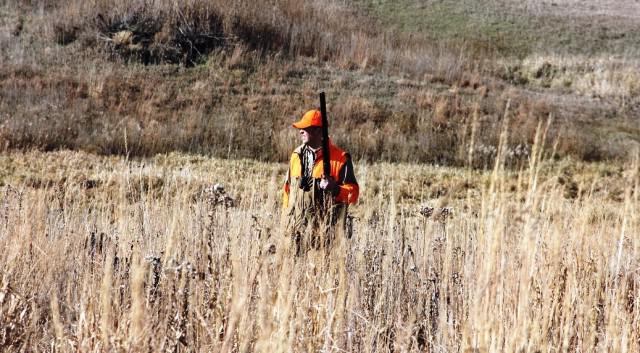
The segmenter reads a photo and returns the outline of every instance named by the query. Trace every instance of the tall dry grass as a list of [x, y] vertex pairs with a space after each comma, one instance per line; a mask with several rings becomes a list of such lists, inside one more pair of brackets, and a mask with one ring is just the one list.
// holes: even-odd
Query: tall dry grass
[[[74, 152], [7, 155], [1, 161], [12, 173], [5, 174], [0, 211], [0, 321], [0, 342], [6, 351], [168, 351], [277, 352], [298, 351], [400, 352], [447, 351], [478, 352], [640, 352], [640, 271], [638, 160], [624, 168], [614, 165], [577, 165], [571, 161], [550, 162], [543, 159], [544, 125], [539, 124], [528, 168], [512, 173], [499, 164], [490, 172], [400, 164], [359, 164], [356, 171], [363, 191], [361, 203], [352, 208], [355, 218], [353, 239], [339, 239], [330, 252], [312, 250], [301, 257], [293, 256], [291, 240], [282, 235], [279, 224], [279, 198], [284, 166], [250, 161], [209, 160], [201, 157], [169, 155], [141, 161], [99, 157]], [[502, 130], [498, 161], [506, 159], [505, 141], [509, 139], [506, 129]], [[208, 186], [218, 181], [226, 185], [226, 194]], [[420, 212], [423, 205], [435, 207], [435, 213]], [[438, 211], [443, 207], [453, 207], [453, 214]]]
[[373, 20], [362, 15], [342, 1], [270, 1], [262, 2], [218, 0], [193, 0], [178, 2], [164, 0], [110, 1], [95, 0], [91, 1], [48, 1], [48, 36], [64, 46], [78, 41], [82, 47], [101, 48], [128, 61], [150, 64], [169, 63], [180, 63], [190, 66], [206, 61], [209, 54], [220, 49], [233, 51], [234, 47], [240, 47], [244, 50], [257, 52], [262, 56], [277, 54], [290, 58], [309, 57], [332, 62], [344, 67], [355, 67], [378, 66], [402, 56], [400, 49], [405, 49], [410, 45], [409, 41], [397, 42], [399, 34], [386, 33], [375, 26]]

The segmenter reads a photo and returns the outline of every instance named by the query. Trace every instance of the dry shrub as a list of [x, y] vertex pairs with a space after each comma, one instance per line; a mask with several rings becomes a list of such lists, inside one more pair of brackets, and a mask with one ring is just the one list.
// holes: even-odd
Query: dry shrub
[[435, 104], [433, 115], [433, 120], [435, 124], [444, 126], [448, 123], [451, 116], [451, 103], [447, 97], [440, 97]]
[[385, 139], [394, 135], [389, 135], [389, 132], [384, 130], [385, 122], [392, 120], [392, 112], [380, 103], [374, 100], [362, 97], [357, 97], [351, 96], [331, 107], [332, 120], [336, 122], [338, 130], [333, 133], [339, 137], [351, 153], [355, 156], [368, 158], [370, 156], [376, 155], [381, 158], [390, 157], [382, 155], [388, 150]]
[[145, 0], [108, 2], [100, 0], [89, 2], [77, 0], [67, 1], [51, 0], [44, 8], [32, 3], [33, 10], [44, 10], [43, 24], [50, 28], [55, 41], [67, 45], [79, 39], [83, 48], [101, 48], [108, 58], [124, 58], [126, 62], [141, 62], [147, 64], [178, 63], [189, 66], [204, 62], [213, 51], [243, 46], [248, 51], [255, 51], [263, 60], [276, 54], [290, 58], [307, 57], [322, 61], [330, 61], [338, 67], [348, 69], [374, 69], [416, 77], [433, 77], [433, 81], [452, 83], [460, 79], [466, 69], [472, 66], [467, 46], [453, 43], [437, 44], [416, 35], [394, 31], [381, 31], [379, 23], [357, 11], [354, 6], [332, 0], [320, 2], [291, 0], [272, 2], [217, 0], [189, 0], [176, 3], [168, 0], [151, 1]]
[[190, 66], [202, 61], [210, 53], [218, 48], [242, 45], [250, 51], [256, 51], [263, 55], [277, 52], [291, 57], [300, 56], [316, 57], [322, 60], [355, 60], [359, 65], [366, 66], [376, 62], [369, 53], [371, 47], [367, 44], [375, 40], [372, 34], [376, 31], [359, 15], [358, 26], [354, 25], [352, 20], [346, 21], [354, 13], [346, 13], [345, 8], [335, 4], [334, 8], [317, 5], [311, 2], [289, 0], [272, 3], [220, 0], [193, 0], [176, 3], [164, 0], [153, 2], [140, 0], [131, 2], [126, 1], [85, 3], [80, 1], [58, 3], [55, 15], [74, 25], [55, 22], [54, 31], [56, 40], [63, 44], [71, 43], [82, 33], [100, 38], [98, 43], [88, 42], [84, 44], [99, 44], [108, 51], [129, 61], [138, 61], [146, 64], [169, 63], [180, 63]]
[[361, 124], [369, 122], [375, 126], [379, 127], [383, 122], [387, 121], [391, 112], [380, 103], [370, 98], [349, 96], [343, 101], [338, 103], [333, 107], [332, 114], [339, 121], [344, 121], [346, 129], [356, 128]]
[[75, 41], [78, 37], [78, 33], [81, 29], [75, 25], [70, 25], [64, 22], [58, 22], [53, 24], [53, 33], [55, 42], [61, 45], [66, 45], [71, 43]]

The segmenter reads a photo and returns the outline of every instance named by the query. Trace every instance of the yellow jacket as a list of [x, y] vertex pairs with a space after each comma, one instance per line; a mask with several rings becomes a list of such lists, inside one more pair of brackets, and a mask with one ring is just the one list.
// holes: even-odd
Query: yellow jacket
[[[359, 195], [359, 187], [354, 175], [350, 155], [329, 141], [330, 163], [330, 174], [336, 182], [338, 186], [338, 192], [334, 193], [334, 202], [348, 204], [352, 204], [357, 202]], [[283, 203], [283, 208], [287, 208], [289, 200], [290, 186], [292, 178], [302, 178], [302, 170], [301, 155], [304, 144], [295, 149], [290, 158], [290, 165], [288, 175], [284, 184]], [[316, 159], [312, 171], [311, 177], [315, 179], [320, 179], [323, 175], [323, 156], [322, 149], [316, 150]]]

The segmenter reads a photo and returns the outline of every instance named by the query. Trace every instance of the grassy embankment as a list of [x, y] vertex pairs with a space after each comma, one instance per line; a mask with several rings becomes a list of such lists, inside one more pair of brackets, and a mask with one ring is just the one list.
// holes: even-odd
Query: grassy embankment
[[[579, 130], [579, 134], [594, 146], [617, 145], [622, 148], [637, 147], [640, 107], [638, 96], [640, 92], [640, 40], [639, 33], [640, 5], [633, 1], [577, 1], [567, 0], [550, 2], [521, 1], [370, 1], [356, 1], [361, 8], [377, 17], [384, 26], [411, 33], [421, 33], [435, 43], [452, 43], [468, 48], [468, 53], [495, 53], [479, 60], [493, 60], [493, 65], [488, 65], [488, 76], [499, 78], [522, 90], [520, 94], [542, 100], [553, 106], [561, 107], [561, 116], [577, 123], [572, 128]], [[599, 159], [608, 153], [600, 154], [597, 147], [593, 151]]]
[[[556, 30], [544, 30], [537, 40], [529, 40], [538, 23], [519, 21], [525, 17], [507, 14], [484, 17], [479, 5], [466, 9], [449, 4], [400, 7], [381, 1], [375, 7], [391, 18], [373, 19], [340, 3], [278, 2], [278, 6], [218, 1], [192, 1], [174, 8], [168, 1], [142, 7], [141, 2], [87, 5], [78, 1], [59, 6], [58, 2], [45, 2], [41, 5], [3, 5], [2, 14], [3, 67], [0, 76], [2, 127], [0, 134], [6, 148], [78, 149], [105, 154], [149, 155], [176, 150], [221, 156], [284, 160], [294, 140], [288, 125], [306, 109], [317, 104], [317, 90], [329, 92], [334, 138], [360, 159], [466, 164], [466, 151], [472, 144], [479, 153], [474, 165], [487, 167], [495, 157], [499, 129], [507, 101], [511, 101], [513, 118], [511, 150], [530, 150], [536, 124], [552, 114], [556, 117], [549, 138], [559, 140], [558, 153], [589, 160], [624, 158], [638, 139], [637, 112], [638, 101], [637, 72], [632, 60], [612, 61], [601, 57], [537, 56], [540, 44], [548, 40]], [[474, 126], [484, 133], [471, 137]], [[403, 28], [391, 30], [396, 22]]]

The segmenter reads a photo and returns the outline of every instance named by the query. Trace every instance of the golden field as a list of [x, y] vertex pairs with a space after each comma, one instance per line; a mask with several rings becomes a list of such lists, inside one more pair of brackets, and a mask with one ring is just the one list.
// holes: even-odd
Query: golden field
[[[7, 153], [0, 158], [3, 185], [0, 200], [0, 346], [6, 352], [162, 352], [393, 352], [640, 352], [640, 230], [638, 160], [624, 167], [614, 164], [587, 164], [570, 160], [548, 161], [535, 157], [518, 172], [497, 168], [483, 172], [470, 169], [383, 163], [355, 165], [363, 192], [359, 203], [353, 207], [353, 238], [339, 240], [330, 252], [311, 250], [302, 257], [292, 256], [290, 239], [282, 235], [279, 224], [280, 188], [286, 165], [245, 160], [222, 160], [193, 155], [173, 154], [133, 160], [68, 151], [52, 152]], [[436, 208], [428, 218], [419, 213], [425, 205]], [[226, 193], [215, 192], [212, 186], [223, 183]], [[452, 215], [438, 214], [442, 207], [451, 207]]]
[[[236, 0], [0, 0], [0, 352], [450, 352], [473, 353], [640, 352], [640, 160], [640, 5], [634, 0], [558, 0], [554, 2], [502, 0], [280, 0], [258, 1]], [[327, 92], [332, 139], [352, 155], [361, 190], [360, 202], [351, 208], [352, 238], [339, 238], [329, 250], [309, 250], [297, 257], [280, 224], [281, 189], [296, 136], [289, 124], [317, 103], [319, 91]]]

